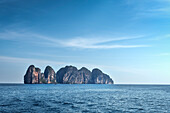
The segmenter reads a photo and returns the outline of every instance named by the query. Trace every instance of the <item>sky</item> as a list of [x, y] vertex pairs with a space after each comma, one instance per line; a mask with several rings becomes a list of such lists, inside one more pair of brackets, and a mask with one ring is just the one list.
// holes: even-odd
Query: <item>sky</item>
[[28, 0], [0, 0], [0, 83], [23, 83], [24, 75], [29, 65], [33, 64], [37, 67], [41, 68], [42, 73], [47, 65], [49, 65], [57, 72], [62, 67], [69, 65], [75, 66], [79, 69], [82, 67], [87, 67], [90, 71], [94, 68], [98, 68], [111, 77], [116, 84], [170, 84], [170, 0]]

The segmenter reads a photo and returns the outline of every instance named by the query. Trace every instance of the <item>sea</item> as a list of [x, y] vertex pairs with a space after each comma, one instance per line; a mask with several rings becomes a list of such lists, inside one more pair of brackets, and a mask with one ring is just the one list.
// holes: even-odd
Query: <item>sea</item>
[[93, 113], [151, 113], [170, 113], [170, 85], [125, 85], [115, 84], [112, 85], [106, 84], [52, 84], [0, 84], [0, 113], [29, 113], [48, 113], [46, 112], [53, 113], [80, 113], [84, 112]]

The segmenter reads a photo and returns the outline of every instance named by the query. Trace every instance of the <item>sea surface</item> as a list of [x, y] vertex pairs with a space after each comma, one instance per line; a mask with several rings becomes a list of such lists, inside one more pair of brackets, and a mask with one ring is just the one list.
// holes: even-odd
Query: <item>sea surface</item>
[[34, 84], [30, 85], [26, 84], [0, 84], [0, 112], [8, 112], [12, 113], [19, 112], [33, 112], [31, 113], [37, 112], [41, 113], [46, 112], [59, 112], [63, 113], [88, 112], [102, 112], [121, 113], [123, 112], [128, 113], [132, 112], [137, 113], [152, 113], [159, 112], [161, 113], [168, 112], [170, 113], [170, 85], [115, 85], [93, 84], [38, 84]]

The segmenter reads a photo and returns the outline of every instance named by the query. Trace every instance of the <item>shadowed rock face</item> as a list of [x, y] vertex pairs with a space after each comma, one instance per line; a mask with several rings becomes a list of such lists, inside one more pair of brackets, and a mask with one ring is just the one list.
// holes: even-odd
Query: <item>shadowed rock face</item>
[[46, 82], [50, 84], [51, 83], [56, 83], [56, 75], [54, 70], [49, 66], [48, 65], [45, 69], [44, 74]]
[[41, 70], [39, 68], [35, 68], [35, 66], [34, 65], [30, 65], [29, 68], [28, 68], [26, 73], [24, 77], [24, 83], [27, 84], [38, 84], [39, 82], [39, 76], [41, 76]]
[[112, 79], [106, 74], [104, 74], [101, 70], [97, 69], [93, 69], [92, 72], [86, 68], [84, 67], [82, 67], [79, 71], [76, 67], [72, 66], [67, 66], [62, 68], [55, 74], [54, 70], [49, 66], [46, 67], [44, 73], [41, 73], [41, 70], [39, 68], [35, 68], [35, 66], [34, 65], [30, 65], [24, 77], [24, 83], [27, 84], [34, 84], [38, 83], [43, 84], [50, 84], [54, 83], [67, 84], [112, 84], [114, 83]]
[[56, 76], [58, 84], [59, 83], [67, 84], [68, 83], [73, 83], [71, 84], [75, 83], [76, 77], [78, 71], [76, 67], [72, 66], [66, 66], [65, 68], [61, 68], [57, 73]]
[[47, 82], [45, 78], [44, 73], [41, 73], [40, 77], [39, 75], [39, 83], [42, 84], [47, 84]]
[[79, 76], [82, 78], [82, 83], [85, 84], [92, 84], [93, 82], [90, 70], [86, 69], [88, 68], [83, 67], [79, 70], [78, 71]]
[[97, 69], [93, 69], [92, 72], [92, 77], [94, 84], [113, 84], [113, 80], [106, 74], [102, 73], [102, 71], [96, 68]]
[[60, 83], [75, 84], [113, 84], [113, 80], [107, 75], [103, 73], [98, 69], [93, 69], [93, 71], [91, 72], [86, 68], [84, 67], [79, 70], [77, 70], [77, 68], [73, 66], [67, 66], [64, 68], [62, 68], [57, 72], [56, 77], [58, 81], [56, 82]]

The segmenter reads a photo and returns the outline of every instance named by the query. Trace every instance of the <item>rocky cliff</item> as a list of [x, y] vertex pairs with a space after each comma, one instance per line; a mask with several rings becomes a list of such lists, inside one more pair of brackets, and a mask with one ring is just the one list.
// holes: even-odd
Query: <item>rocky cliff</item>
[[28, 68], [26, 73], [24, 77], [24, 83], [27, 84], [36, 84], [40, 83], [39, 79], [41, 75], [41, 70], [40, 69], [35, 67], [34, 65], [30, 65], [29, 68]]
[[43, 83], [52, 84], [56, 83], [63, 84], [112, 84], [114, 83], [112, 79], [109, 76], [109, 75], [103, 73], [101, 70], [97, 69], [97, 68], [92, 70], [92, 72], [86, 68], [84, 67], [78, 70], [76, 67], [72, 66], [66, 66], [58, 70], [56, 74], [52, 67], [48, 66], [45, 69], [44, 73], [41, 73], [41, 70], [33, 65], [31, 65], [27, 70], [27, 71], [24, 77], [24, 83], [27, 84], [34, 84], [38, 83], [42, 84]]
[[72, 66], [66, 66], [65, 68], [61, 68], [56, 74], [57, 79], [58, 81], [56, 82], [61, 83], [67, 84], [65, 83], [72, 84], [113, 84], [113, 80], [107, 75], [102, 72], [101, 70], [97, 69], [93, 69], [91, 73], [87, 68], [84, 67], [79, 70], [76, 67]]
[[100, 70], [96, 68], [97, 69], [93, 69], [92, 72], [92, 79], [95, 85], [96, 84], [113, 84], [113, 80], [106, 74], [105, 74]]
[[51, 68], [53, 67], [47, 66], [45, 69], [44, 74], [46, 82], [50, 84], [51, 83], [56, 83], [56, 76], [55, 71]]

